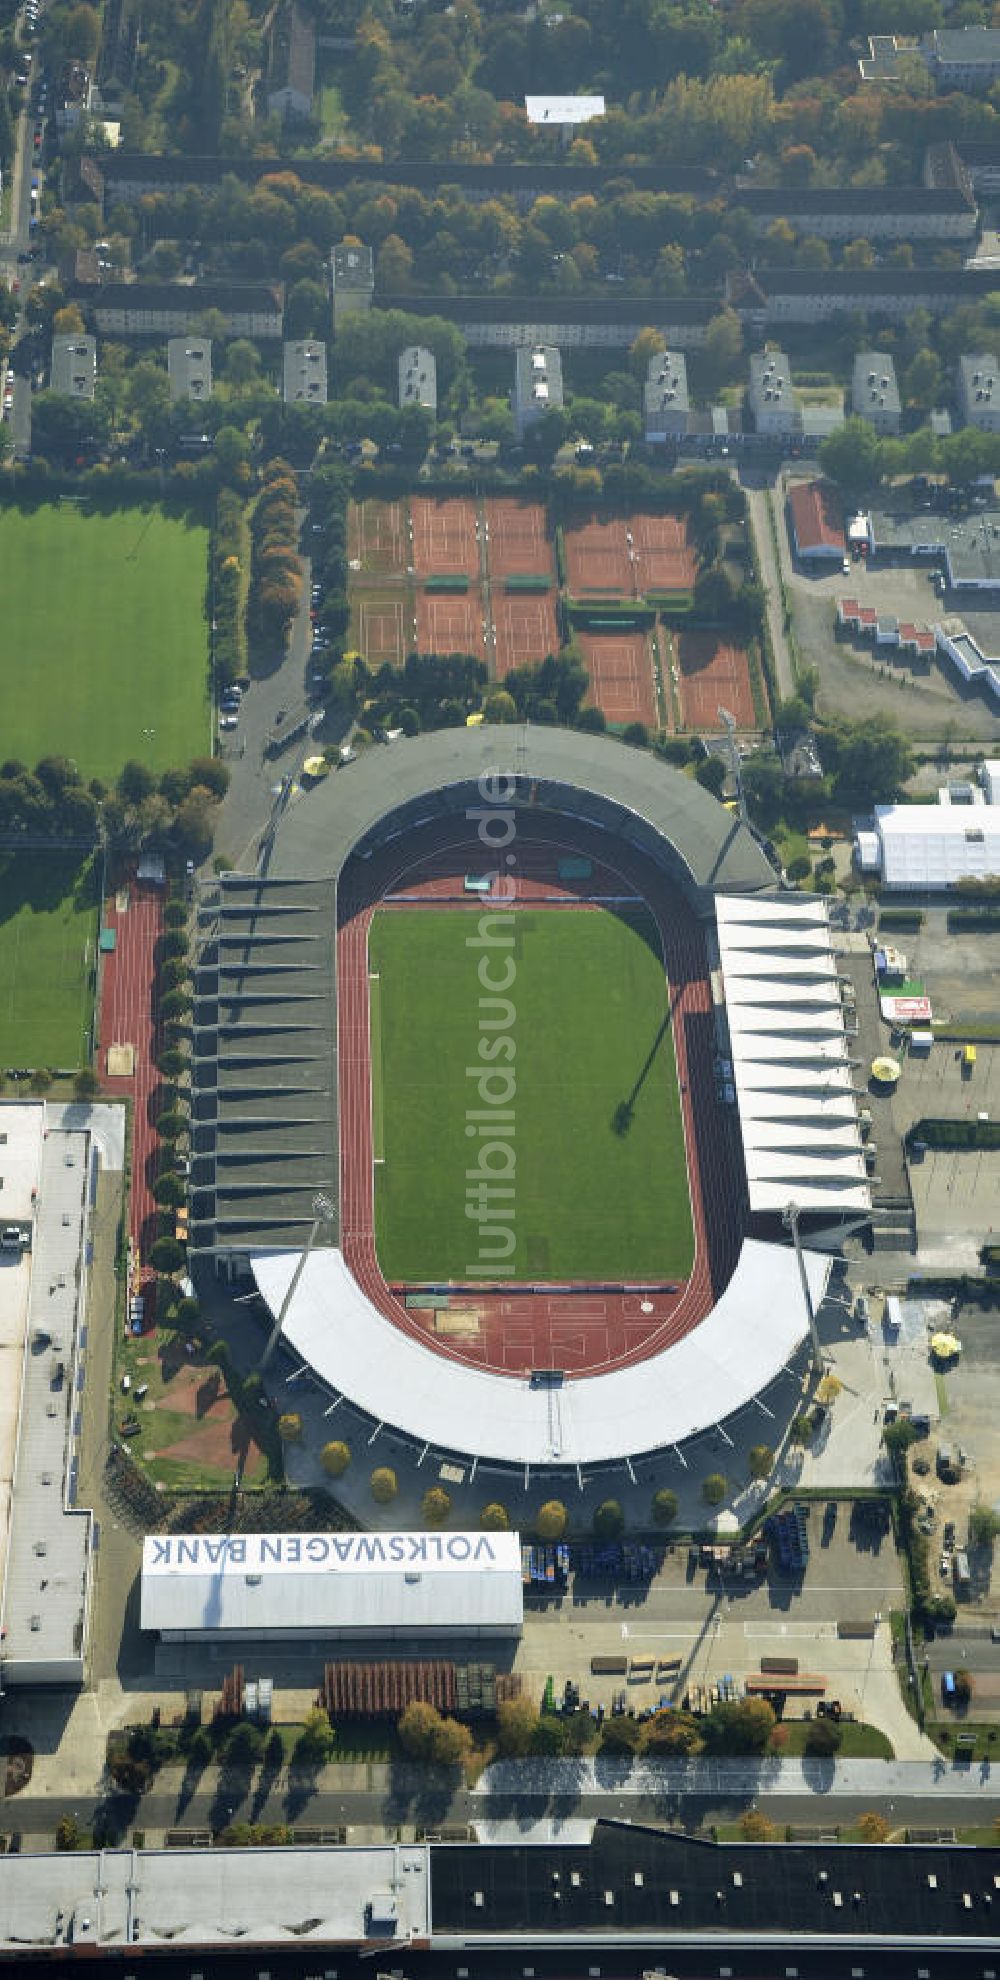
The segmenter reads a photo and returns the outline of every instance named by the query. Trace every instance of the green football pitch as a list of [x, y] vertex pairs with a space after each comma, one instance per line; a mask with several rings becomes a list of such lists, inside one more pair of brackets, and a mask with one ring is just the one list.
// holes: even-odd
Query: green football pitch
[[128, 509], [98, 515], [66, 502], [0, 510], [0, 565], [3, 571], [3, 605], [0, 614], [0, 677], [3, 681], [3, 753], [32, 765], [44, 755], [64, 755], [75, 760], [84, 779], [112, 780], [126, 759], [141, 759], [156, 773], [210, 751], [206, 627], [204, 612], [208, 532], [155, 510]]
[[88, 1032], [93, 1015], [99, 892], [94, 860], [56, 853], [0, 853], [0, 1066], [74, 1068], [89, 1062]]
[[[627, 1280], [688, 1275], [694, 1254], [690, 1199], [666, 983], [653, 922], [589, 909], [519, 910], [489, 926], [511, 942], [486, 948], [469, 946], [481, 919], [474, 911], [383, 909], [373, 917], [369, 950], [373, 1019], [373, 1127], [376, 1157], [376, 1246], [382, 1270], [390, 1280], [469, 1282], [480, 1255], [478, 1224], [466, 1215], [467, 1172], [479, 1164], [479, 1122], [466, 1117], [484, 1104], [468, 1068], [514, 1072], [513, 1254], [492, 1269], [498, 1278]], [[502, 1037], [514, 1045], [514, 1059], [483, 1059]], [[483, 957], [494, 985], [510, 982], [502, 995], [482, 986], [479, 971]], [[489, 1114], [507, 1083], [501, 1079], [486, 1100]], [[505, 1168], [509, 1161], [501, 1146], [489, 1161]]]

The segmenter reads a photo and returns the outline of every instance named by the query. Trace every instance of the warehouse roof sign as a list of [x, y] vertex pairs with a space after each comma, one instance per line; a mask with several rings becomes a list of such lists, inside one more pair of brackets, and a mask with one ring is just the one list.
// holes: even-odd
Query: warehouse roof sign
[[144, 1540], [143, 1576], [199, 1574], [236, 1568], [252, 1576], [285, 1571], [355, 1573], [365, 1571], [412, 1573], [427, 1569], [437, 1573], [475, 1568], [505, 1572], [520, 1568], [520, 1543], [517, 1534], [401, 1532], [377, 1534], [351, 1533], [149, 1536]]

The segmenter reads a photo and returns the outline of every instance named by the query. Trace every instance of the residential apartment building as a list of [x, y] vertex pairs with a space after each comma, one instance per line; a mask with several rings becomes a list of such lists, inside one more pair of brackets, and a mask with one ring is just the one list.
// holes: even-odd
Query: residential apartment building
[[318, 339], [285, 341], [283, 352], [283, 400], [286, 405], [308, 405], [325, 406], [328, 398], [327, 355], [326, 344]]
[[380, 297], [381, 307], [404, 310], [413, 315], [435, 315], [455, 324], [471, 347], [510, 347], [552, 345], [558, 348], [590, 347], [627, 350], [643, 327], [651, 326], [660, 330], [671, 350], [701, 348], [708, 323], [719, 311], [718, 297], [636, 298], [620, 292], [614, 296], [529, 298], [506, 295], [447, 296], [388, 295]]
[[739, 181], [733, 199], [751, 213], [755, 234], [764, 235], [777, 220], [784, 220], [798, 232], [830, 240], [937, 240], [964, 241], [976, 238], [978, 219], [976, 204], [970, 189], [961, 185], [779, 188], [758, 187]]
[[211, 312], [218, 313], [222, 335], [260, 340], [281, 339], [283, 297], [281, 289], [262, 284], [200, 283], [196, 284], [108, 283], [92, 301], [97, 330], [106, 335], [145, 337], [184, 336], [196, 322]]
[[399, 354], [397, 371], [398, 377], [398, 402], [400, 409], [414, 405], [437, 415], [437, 383], [436, 360], [432, 352], [424, 346], [408, 346]]
[[796, 396], [793, 389], [789, 361], [785, 353], [777, 349], [751, 354], [748, 400], [752, 423], [757, 434], [778, 437], [792, 435], [798, 424]]
[[93, 401], [95, 394], [97, 373], [96, 340], [91, 335], [70, 334], [53, 336], [50, 363], [50, 389], [54, 394], [79, 400]]
[[520, 441], [530, 427], [549, 412], [561, 410], [563, 403], [563, 387], [560, 351], [552, 346], [525, 347], [516, 350], [512, 407], [516, 437]]
[[168, 374], [171, 402], [189, 400], [200, 402], [208, 399], [212, 392], [212, 342], [208, 337], [188, 336], [169, 338], [167, 346]]
[[643, 402], [645, 440], [650, 444], [687, 437], [690, 409], [686, 359], [682, 352], [661, 351], [649, 359]]
[[959, 425], [973, 427], [985, 433], [1000, 433], [1000, 366], [994, 354], [982, 352], [961, 357], [957, 364], [956, 391]]
[[893, 358], [888, 352], [864, 350], [856, 355], [853, 368], [851, 396], [851, 413], [868, 421], [881, 435], [898, 435], [901, 424], [901, 403]]
[[1000, 28], [980, 26], [967, 26], [962, 28], [943, 28], [933, 31], [922, 44], [922, 51], [932, 75], [942, 88], [985, 93], [1000, 76]]
[[346, 316], [369, 311], [372, 306], [374, 287], [374, 260], [372, 248], [359, 242], [343, 241], [332, 249], [331, 262], [332, 306], [334, 331]]
[[304, 16], [293, 0], [292, 4], [279, 9], [274, 18], [269, 39], [269, 55], [266, 94], [268, 116], [278, 116], [284, 122], [302, 121], [311, 117], [315, 90], [316, 34], [313, 23]]
[[825, 321], [850, 313], [861, 313], [896, 322], [906, 322], [918, 308], [936, 315], [951, 313], [962, 302], [976, 302], [997, 287], [997, 271], [975, 265], [953, 270], [883, 267], [860, 270], [814, 270], [766, 267], [755, 269], [752, 277], [733, 277], [727, 285], [727, 295], [748, 328], [759, 333], [784, 323], [806, 324]]

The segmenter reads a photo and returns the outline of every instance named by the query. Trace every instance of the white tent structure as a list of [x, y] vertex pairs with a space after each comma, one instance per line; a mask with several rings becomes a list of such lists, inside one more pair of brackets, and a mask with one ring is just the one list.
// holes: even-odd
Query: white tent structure
[[716, 907], [721, 966], [735, 1086], [739, 1108], [751, 1211], [780, 1213], [794, 1200], [801, 1209], [853, 1214], [871, 1209], [855, 1086], [857, 1068], [851, 1056], [825, 902], [813, 896], [757, 901], [719, 896]]
[[1000, 803], [994, 802], [967, 805], [943, 803], [876, 807], [875, 832], [879, 854], [879, 868], [884, 885], [904, 891], [921, 891], [950, 888], [959, 880], [1000, 876]]

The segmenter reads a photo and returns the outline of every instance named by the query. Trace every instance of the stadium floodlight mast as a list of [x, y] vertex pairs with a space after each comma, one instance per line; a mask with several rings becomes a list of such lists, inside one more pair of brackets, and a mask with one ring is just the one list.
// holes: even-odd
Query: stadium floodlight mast
[[818, 1376], [824, 1373], [824, 1363], [810, 1287], [801, 1245], [799, 1226], [800, 1208], [794, 1201], [790, 1201], [782, 1213], [782, 1221], [791, 1234], [799, 1271], [811, 1342], [814, 1371]]
[[748, 823], [742, 772], [742, 764], [735, 738], [735, 719], [728, 710], [720, 706], [717, 711], [726, 733], [728, 749], [736, 790], [736, 798], [739, 820], [744, 824]]
[[259, 1370], [266, 1369], [279, 1340], [285, 1319], [308, 1259], [315, 1245], [321, 1225], [332, 1223], [335, 1213], [334, 1203], [322, 1192], [317, 1192], [312, 1201], [314, 1219], [306, 1245], [299, 1258], [271, 1330], [264, 1352], [259, 1363]]

